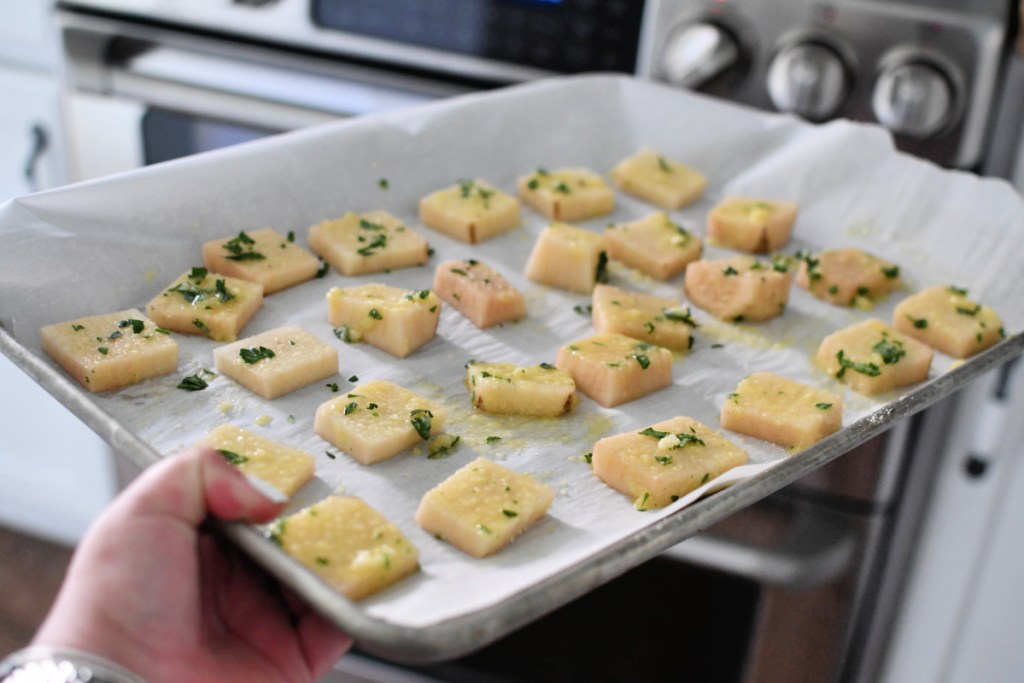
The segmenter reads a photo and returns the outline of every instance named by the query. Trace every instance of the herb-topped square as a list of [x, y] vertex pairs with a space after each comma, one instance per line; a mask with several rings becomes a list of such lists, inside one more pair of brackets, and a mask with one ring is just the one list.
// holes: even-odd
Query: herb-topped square
[[709, 239], [713, 244], [751, 253], [768, 253], [775, 252], [788, 242], [792, 233], [798, 210], [798, 204], [791, 202], [730, 196], [718, 204], [708, 213], [707, 230]]
[[192, 268], [190, 272], [184, 273], [147, 305], [147, 312], [152, 319], [164, 328], [185, 334], [201, 334], [217, 341], [234, 341], [242, 329], [263, 305], [263, 286], [255, 282], [212, 274], [205, 268]]
[[287, 553], [350, 599], [358, 600], [377, 592], [414, 573], [419, 567], [419, 552], [398, 527], [361, 499], [350, 496], [330, 496], [322, 501], [275, 522], [269, 528], [269, 537]]
[[417, 510], [416, 521], [422, 528], [474, 557], [483, 557], [493, 554], [511, 542], [544, 516], [554, 499], [555, 493], [552, 488], [530, 477], [481, 457], [469, 463], [424, 495]]
[[645, 510], [664, 507], [731, 469], [747, 462], [748, 454], [717, 432], [690, 417], [679, 416], [648, 427], [604, 438], [595, 443], [592, 453], [593, 473], [606, 484], [629, 497], [636, 509]]
[[284, 326], [214, 349], [214, 359], [217, 370], [265, 399], [273, 399], [338, 373], [338, 354], [336, 349], [297, 326]]
[[313, 477], [315, 470], [315, 460], [312, 455], [232, 425], [225, 424], [216, 428], [202, 440], [203, 444], [215, 449], [230, 463], [247, 475], [254, 476], [269, 484], [289, 497], [293, 496], [299, 489]]
[[595, 284], [607, 280], [607, 256], [603, 236], [565, 223], [553, 222], [544, 229], [538, 237], [530, 254], [525, 270], [526, 277], [535, 282], [584, 294], [591, 293]]
[[569, 373], [546, 363], [528, 367], [518, 366], [512, 363], [498, 363], [471, 361], [467, 364], [466, 384], [470, 391], [473, 407], [488, 413], [521, 415], [543, 417], [557, 417], [569, 413], [577, 403], [575, 382]]
[[692, 331], [698, 326], [689, 309], [675, 300], [607, 285], [599, 284], [594, 289], [592, 300], [592, 322], [597, 331], [605, 333], [616, 333], [678, 351], [688, 351], [693, 345]]
[[423, 443], [442, 430], [447, 414], [444, 407], [409, 390], [384, 380], [376, 380], [356, 386], [348, 393], [321, 404], [317, 409], [314, 422], [314, 432], [364, 466], [388, 459], [415, 445]]
[[611, 171], [612, 180], [623, 191], [665, 209], [678, 210], [700, 198], [708, 183], [704, 176], [683, 163], [669, 159], [653, 150], [645, 148], [620, 162]]
[[442, 304], [438, 296], [430, 290], [407, 290], [377, 283], [371, 283], [349, 288], [332, 288], [327, 294], [328, 320], [335, 328], [336, 336], [348, 343], [364, 341], [398, 357], [405, 357], [431, 340], [435, 337]]
[[262, 284], [264, 296], [312, 279], [320, 268], [319, 259], [294, 242], [294, 232], [284, 237], [270, 227], [249, 232], [240, 232], [237, 236], [205, 242], [202, 248], [204, 265], [213, 272]]
[[815, 363], [826, 372], [861, 393], [871, 395], [923, 381], [927, 378], [934, 353], [931, 348], [877, 319], [869, 319], [832, 333], [822, 341], [814, 357]]
[[734, 322], [760, 322], [782, 315], [787, 304], [793, 276], [786, 261], [782, 259], [766, 262], [747, 255], [725, 259], [696, 261], [687, 267], [684, 282], [685, 293], [692, 303], [719, 319]]
[[615, 205], [614, 191], [600, 176], [590, 170], [575, 168], [568, 168], [549, 172], [543, 169], [539, 169], [531, 174], [520, 177], [517, 182], [518, 195], [522, 201], [538, 212], [552, 220], [559, 221], [572, 221], [583, 220], [607, 214], [613, 210]]
[[778, 444], [794, 452], [808, 447], [840, 429], [842, 425], [842, 398], [837, 394], [767, 372], [756, 372], [741, 380], [736, 389], [726, 397], [720, 412], [720, 421], [723, 428]]
[[701, 258], [703, 243], [700, 237], [671, 220], [665, 212], [656, 212], [634, 221], [610, 226], [604, 234], [609, 257], [625, 264], [659, 280], [666, 280], [684, 271], [688, 264]]
[[520, 225], [520, 205], [518, 200], [482, 180], [463, 180], [454, 186], [437, 191], [421, 199], [419, 205], [419, 217], [424, 224], [438, 231], [467, 243], [482, 242]]
[[555, 366], [571, 374], [579, 390], [602, 406], [610, 407], [636, 399], [670, 385], [672, 381], [672, 354], [668, 349], [619, 334], [600, 334], [561, 347], [558, 352]]
[[43, 350], [90, 392], [99, 392], [119, 388], [171, 373], [177, 368], [178, 346], [167, 330], [160, 328], [135, 308], [112, 313], [81, 318], [42, 327], [40, 333]]
[[503, 275], [488, 265], [475, 259], [459, 260], [440, 263], [435, 270], [433, 285], [435, 291], [443, 300], [468, 318], [481, 329], [496, 325], [519, 320], [527, 316], [525, 297]]
[[796, 285], [806, 290], [817, 298], [835, 305], [848, 306], [869, 310], [873, 305], [901, 286], [900, 268], [893, 263], [856, 248], [844, 248], [824, 251], [818, 254], [797, 254], [800, 260], [796, 277]]
[[898, 330], [954, 358], [966, 358], [982, 351], [997, 343], [1006, 336], [1002, 321], [992, 308], [978, 303], [968, 297], [968, 291], [954, 286], [938, 285], [924, 290], [901, 301], [894, 310], [893, 323]]
[[371, 211], [360, 214], [349, 212], [340, 218], [324, 221], [310, 228], [308, 237], [311, 248], [328, 263], [345, 275], [350, 276], [374, 273], [425, 264], [429, 257], [429, 247], [425, 238], [408, 227], [396, 217], [385, 211]]

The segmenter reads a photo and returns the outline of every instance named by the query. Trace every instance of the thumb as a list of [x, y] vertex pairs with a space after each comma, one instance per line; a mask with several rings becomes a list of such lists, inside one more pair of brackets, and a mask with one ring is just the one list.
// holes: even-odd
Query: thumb
[[163, 516], [173, 518], [192, 526], [198, 526], [208, 514], [230, 521], [264, 522], [272, 519], [280, 513], [286, 498], [267, 484], [248, 478], [228, 462], [215, 450], [206, 446], [195, 446], [178, 455], [166, 459], [147, 469], [123, 493], [112, 505], [110, 511], [114, 516], [124, 519], [139, 516]]

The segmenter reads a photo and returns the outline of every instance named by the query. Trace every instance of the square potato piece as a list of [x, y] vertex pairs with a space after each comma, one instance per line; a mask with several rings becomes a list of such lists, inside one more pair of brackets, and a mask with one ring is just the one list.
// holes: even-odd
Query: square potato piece
[[347, 394], [321, 404], [317, 409], [314, 422], [314, 432], [363, 465], [368, 465], [388, 459], [417, 444], [425, 442], [443, 429], [447, 411], [443, 406], [420, 396], [409, 390], [384, 380], [375, 380], [355, 387]]
[[791, 451], [803, 450], [840, 429], [842, 425], [842, 398], [837, 394], [767, 372], [756, 372], [743, 379], [722, 405], [719, 419], [723, 428], [781, 445]]
[[707, 185], [707, 179], [701, 174], [680, 162], [669, 159], [653, 150], [646, 148], [623, 160], [611, 170], [611, 179], [620, 189], [641, 199], [668, 210], [678, 210], [700, 198]]
[[247, 233], [243, 231], [233, 238], [224, 238], [204, 243], [202, 249], [204, 264], [211, 271], [225, 275], [262, 284], [264, 296], [312, 279], [319, 270], [319, 259], [290, 239], [267, 227]]
[[290, 497], [313, 477], [315, 470], [315, 458], [307, 453], [226, 423], [218, 427], [203, 439], [202, 443], [219, 451], [228, 461], [244, 473], [258, 478]]
[[416, 521], [423, 528], [472, 556], [479, 558], [493, 554], [509, 543], [544, 516], [554, 499], [554, 490], [526, 475], [521, 474], [481, 457], [469, 463], [424, 495], [416, 512]]
[[541, 168], [531, 174], [522, 176], [517, 180], [518, 195], [523, 202], [541, 214], [554, 221], [572, 221], [583, 220], [607, 214], [614, 210], [615, 202], [614, 192], [600, 176], [586, 169], [567, 168], [549, 172]]
[[691, 316], [689, 308], [683, 307], [675, 300], [598, 283], [594, 289], [592, 300], [592, 322], [597, 331], [604, 333], [616, 333], [678, 351], [688, 351], [693, 345], [692, 330], [698, 325]]
[[518, 200], [481, 180], [464, 180], [454, 186], [437, 191], [421, 199], [419, 205], [419, 215], [421, 223], [461, 241], [472, 244], [484, 241], [518, 226], [520, 222], [520, 205]]
[[958, 287], [938, 285], [924, 290], [901, 301], [894, 310], [893, 325], [897, 330], [950, 356], [962, 359], [978, 353], [997, 343], [1006, 336], [1001, 319], [990, 307], [979, 304], [968, 298], [968, 292]]
[[433, 289], [445, 302], [470, 319], [473, 324], [482, 329], [496, 325], [519, 320], [526, 317], [527, 311], [524, 297], [505, 277], [488, 265], [475, 259], [448, 261], [438, 265], [434, 273]]
[[350, 599], [359, 600], [379, 591], [416, 572], [419, 567], [419, 551], [398, 527], [361, 499], [349, 496], [331, 496], [294, 514], [280, 519], [270, 526], [270, 537], [287, 553]]
[[790, 240], [797, 214], [798, 204], [791, 202], [735, 197], [729, 197], [718, 204], [708, 213], [708, 236], [713, 244], [751, 253], [767, 253], [777, 251]]
[[823, 301], [836, 305], [870, 309], [874, 302], [884, 299], [890, 292], [899, 288], [902, 284], [899, 274], [899, 266], [857, 248], [843, 248], [824, 251], [816, 255], [801, 255], [799, 266], [795, 281], [797, 285]]
[[595, 284], [606, 279], [607, 257], [603, 236], [564, 223], [554, 222], [545, 228], [538, 237], [530, 254], [525, 270], [526, 277], [535, 282], [584, 294], [590, 294]]
[[714, 430], [691, 418], [680, 416], [653, 425], [649, 427], [604, 438], [595, 443], [592, 453], [593, 472], [604, 483], [629, 497], [637, 510], [663, 508], [731, 469], [747, 463], [747, 453]]
[[822, 341], [814, 357], [815, 363], [826, 372], [863, 394], [872, 395], [923, 381], [927, 378], [933, 356], [931, 348], [877, 319], [869, 319], [832, 333]]
[[667, 349], [619, 334], [600, 334], [565, 345], [558, 350], [555, 366], [570, 373], [580, 391], [604, 407], [610, 407], [636, 399], [670, 385], [672, 381], [672, 353]]
[[308, 239], [312, 249], [328, 263], [346, 276], [362, 275], [421, 265], [427, 262], [429, 255], [429, 245], [424, 237], [406, 226], [396, 217], [385, 211], [371, 211], [360, 214], [349, 212], [340, 218], [324, 221], [310, 228]]
[[441, 302], [437, 295], [429, 290], [407, 290], [376, 283], [348, 288], [333, 288], [327, 292], [328, 321], [339, 330], [339, 336], [346, 342], [364, 341], [397, 357], [405, 357], [431, 340], [435, 337], [441, 309]]
[[692, 303], [719, 319], [734, 322], [761, 322], [781, 315], [785, 310], [793, 277], [786, 266], [779, 260], [772, 264], [747, 256], [726, 259], [694, 262], [688, 266], [684, 280], [685, 293]]
[[185, 334], [204, 335], [216, 341], [234, 341], [242, 329], [263, 305], [263, 286], [255, 282], [208, 273], [207, 268], [194, 268], [176, 279], [168, 288], [151, 300], [147, 307], [147, 312], [151, 319], [164, 328]]
[[214, 349], [214, 359], [217, 370], [266, 399], [273, 399], [334, 375], [338, 373], [338, 353], [336, 349], [297, 326], [284, 326]]
[[575, 383], [570, 374], [546, 363], [530, 367], [518, 366], [512, 363], [495, 363], [471, 361], [467, 364], [466, 384], [470, 391], [474, 408], [493, 414], [507, 414], [544, 417], [557, 417], [570, 413], [578, 402]]
[[698, 236], [672, 221], [665, 212], [656, 212], [635, 221], [610, 226], [604, 233], [608, 256], [663, 282], [684, 271], [688, 264], [700, 258], [703, 250], [703, 242]]
[[40, 331], [43, 350], [67, 372], [92, 393], [120, 388], [174, 372], [177, 368], [178, 346], [166, 331], [159, 328], [136, 308], [77, 319], [43, 326]]

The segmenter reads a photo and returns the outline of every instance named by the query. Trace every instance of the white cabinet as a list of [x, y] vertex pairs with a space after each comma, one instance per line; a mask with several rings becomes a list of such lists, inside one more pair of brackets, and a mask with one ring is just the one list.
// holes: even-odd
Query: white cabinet
[[5, 151], [0, 157], [0, 201], [41, 189], [46, 189], [61, 184], [64, 176], [63, 164], [60, 159], [59, 88], [55, 77], [51, 72], [0, 63], [0, 92], [4, 93], [3, 104], [0, 108], [0, 148]]
[[[115, 481], [109, 449], [99, 438], [0, 353], [0, 523], [68, 543], [75, 543], [92, 519], [114, 495]], [[60, 95], [56, 73], [57, 55], [50, 0], [0, 0], [0, 151], [0, 204], [11, 198], [62, 184], [66, 176], [61, 156]]]

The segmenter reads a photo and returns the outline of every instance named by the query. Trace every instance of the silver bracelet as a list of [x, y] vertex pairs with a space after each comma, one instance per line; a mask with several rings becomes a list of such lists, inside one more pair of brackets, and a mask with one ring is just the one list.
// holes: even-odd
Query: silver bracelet
[[145, 680], [121, 666], [101, 657], [85, 652], [67, 648], [29, 647], [13, 653], [0, 662], [0, 683], [145, 683]]

